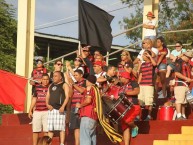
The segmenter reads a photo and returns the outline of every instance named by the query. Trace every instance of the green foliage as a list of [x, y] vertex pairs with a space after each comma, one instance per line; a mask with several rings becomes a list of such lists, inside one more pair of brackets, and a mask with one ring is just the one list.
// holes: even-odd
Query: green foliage
[[[173, 30], [177, 30], [192, 29], [193, 23], [193, 2], [190, 0], [182, 0], [184, 1], [178, 0], [172, 0], [174, 1], [168, 0], [160, 0], [159, 3], [159, 9], [158, 36], [163, 35], [165, 38], [167, 43], [169, 44], [173, 44], [177, 41], [181, 41], [184, 43], [191, 43], [193, 39], [193, 31], [187, 32], [175, 33], [161, 34], [161, 32]], [[131, 28], [139, 24], [143, 24], [143, 0], [137, 0], [133, 1], [129, 0], [121, 0], [124, 4], [128, 4], [129, 9], [130, 7], [135, 8], [135, 13], [131, 13], [129, 18], [123, 18], [123, 22], [120, 22], [121, 24], [127, 26], [127, 28]], [[138, 40], [140, 40], [142, 35], [142, 30], [143, 29], [139, 28], [135, 30], [130, 32], [126, 34], [129, 39], [131, 39], [131, 42]]]
[[14, 11], [11, 5], [6, 4], [4, 0], [0, 0], [0, 69], [9, 70], [7, 71], [15, 72], [15, 67], [16, 47], [16, 43], [17, 25], [16, 21], [14, 18]]
[[1, 117], [2, 119], [2, 114], [13, 114], [13, 109], [11, 105], [6, 105], [0, 104], [0, 125], [2, 121]]
[[[0, 69], [3, 69], [11, 72], [15, 72], [15, 67], [16, 47], [16, 43], [17, 25], [16, 21], [14, 18], [14, 11], [10, 5], [6, 4], [4, 0], [0, 0]], [[0, 116], [5, 113], [13, 113], [13, 108], [11, 107], [13, 106], [0, 104]]]
[[3, 114], [12, 114], [13, 113], [13, 109], [11, 105], [6, 105], [0, 104], [0, 116]]

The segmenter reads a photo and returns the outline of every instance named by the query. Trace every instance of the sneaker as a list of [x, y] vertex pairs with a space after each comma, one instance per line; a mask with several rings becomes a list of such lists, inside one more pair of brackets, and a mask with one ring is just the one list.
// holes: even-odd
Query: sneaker
[[162, 90], [157, 93], [159, 95], [163, 94]]
[[156, 108], [156, 103], [154, 101], [152, 107], [155, 108]]
[[164, 98], [166, 98], [162, 95], [164, 94], [160, 94], [158, 97], [159, 99]]
[[148, 121], [152, 119], [147, 116], [145, 120], [143, 121]]
[[133, 120], [136, 121], [140, 121], [140, 119], [141, 118], [137, 117]]
[[182, 117], [176, 117], [176, 120], [187, 120], [187, 119], [181, 116]]
[[131, 135], [133, 138], [137, 136], [138, 134], [138, 127], [137, 126], [133, 128], [132, 127], [132, 131]]
[[187, 118], [183, 116], [182, 115], [183, 120], [187, 120]]

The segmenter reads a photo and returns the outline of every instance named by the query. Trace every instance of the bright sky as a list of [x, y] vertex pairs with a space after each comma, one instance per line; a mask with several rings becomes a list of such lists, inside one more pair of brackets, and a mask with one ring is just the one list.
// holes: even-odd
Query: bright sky
[[[78, 0], [36, 0], [36, 11], [35, 24], [35, 28], [38, 28], [34, 31], [50, 34], [63, 36], [68, 37], [78, 38], [78, 21], [72, 22], [73, 23], [69, 23], [67, 22], [73, 21], [78, 19], [77, 14], [78, 16]], [[121, 9], [110, 13], [111, 15], [115, 16], [111, 24], [112, 30], [112, 35], [117, 34], [125, 30], [120, 26], [119, 23], [123, 18], [124, 17], [129, 17], [131, 12], [133, 12], [133, 10], [128, 8], [124, 8], [127, 6], [122, 4], [120, 0], [86, 0], [89, 2], [103, 9], [108, 12], [109, 11], [115, 10], [120, 8]], [[118, 45], [129, 45], [129, 41], [124, 34], [113, 39], [113, 44]], [[17, 0], [6, 0], [7, 3], [13, 4], [17, 11]], [[40, 28], [45, 27], [53, 25], [62, 24], [60, 23], [68, 23], [62, 25], [57, 26], [43, 29], [37, 29]], [[39, 27], [38, 26], [48, 23], [52, 22], [54, 21], [58, 21], [55, 23], [53, 23]]]

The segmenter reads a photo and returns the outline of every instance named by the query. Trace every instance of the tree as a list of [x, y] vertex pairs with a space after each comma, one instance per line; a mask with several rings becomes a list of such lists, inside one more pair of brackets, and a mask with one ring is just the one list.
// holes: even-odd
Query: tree
[[[14, 18], [14, 10], [11, 5], [6, 4], [4, 0], [0, 0], [0, 69], [3, 69], [8, 71], [15, 72], [15, 67], [16, 61], [15, 56], [16, 58], [16, 43], [17, 25], [16, 21]], [[8, 105], [4, 105], [0, 104], [0, 123], [1, 121], [1, 115], [4, 113], [13, 113], [13, 109], [12, 106]]]
[[8, 71], [15, 72], [15, 67], [16, 61], [15, 56], [16, 58], [16, 42], [17, 26], [16, 19], [15, 21], [14, 16], [15, 12], [11, 5], [8, 5], [4, 0], [0, 0], [0, 69], [3, 69]]
[[[193, 4], [192, 0], [182, 0], [160, 0], [159, 5], [159, 14], [158, 31], [158, 35], [162, 35], [165, 37], [166, 41], [168, 44], [172, 44], [179, 40], [183, 42], [184, 43], [191, 43], [193, 39], [193, 31], [183, 33], [179, 33], [161, 34], [161, 32], [172, 30], [192, 29], [193, 23]], [[122, 25], [126, 25], [128, 27], [126, 28], [131, 28], [139, 24], [142, 24], [143, 20], [143, 13], [142, 15], [143, 9], [143, 0], [138, 0], [134, 1], [128, 0], [121, 0], [124, 4], [128, 4], [128, 7], [135, 7], [135, 11], [137, 11], [133, 14], [131, 14], [130, 18], [123, 18]], [[139, 29], [129, 32], [126, 34], [128, 38], [132, 41], [141, 40], [142, 33], [142, 29], [139, 28]]]

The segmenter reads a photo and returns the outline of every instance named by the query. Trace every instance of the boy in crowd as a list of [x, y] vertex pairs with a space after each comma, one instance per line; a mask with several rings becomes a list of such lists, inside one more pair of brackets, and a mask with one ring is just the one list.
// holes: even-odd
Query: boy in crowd
[[150, 120], [151, 119], [151, 115], [153, 102], [154, 95], [153, 78], [153, 70], [154, 72], [153, 66], [156, 66], [156, 62], [155, 61], [152, 57], [151, 51], [147, 50], [145, 50], [143, 54], [143, 58], [144, 62], [141, 64], [139, 78], [138, 77], [138, 82], [140, 86], [140, 92], [138, 96], [139, 101], [141, 106], [145, 105], [148, 109], [148, 115], [145, 120], [146, 121]]

